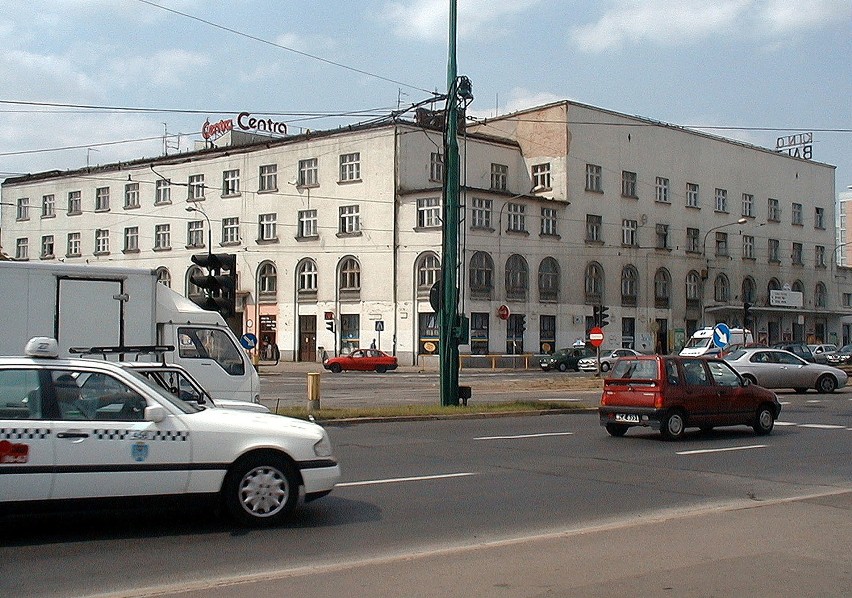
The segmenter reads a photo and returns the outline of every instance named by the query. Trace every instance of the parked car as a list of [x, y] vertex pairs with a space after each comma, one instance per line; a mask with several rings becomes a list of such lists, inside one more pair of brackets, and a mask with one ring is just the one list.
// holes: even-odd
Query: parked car
[[365, 371], [375, 371], [379, 373], [397, 369], [398, 365], [397, 357], [389, 355], [377, 349], [357, 349], [346, 355], [328, 358], [323, 361], [323, 367], [333, 373], [339, 373], [344, 370]]
[[562, 348], [552, 354], [543, 356], [540, 360], [540, 366], [542, 370], [547, 371], [554, 369], [563, 372], [569, 370], [579, 371], [579, 361], [582, 359], [596, 356], [596, 350], [586, 347], [572, 347], [570, 348]]
[[789, 342], [785, 343], [775, 343], [769, 346], [771, 348], [784, 350], [792, 353], [809, 362], [815, 362], [813, 354], [811, 350], [807, 344], [800, 342]]
[[829, 364], [834, 366], [846, 364], [852, 362], [852, 344], [846, 344], [833, 353], [829, 353], [826, 357]]
[[828, 355], [837, 351], [838, 349], [836, 345], [832, 344], [809, 344], [808, 347], [810, 349], [816, 363], [828, 363]]
[[665, 439], [681, 438], [687, 428], [695, 426], [706, 432], [716, 426], [749, 425], [758, 435], [770, 434], [782, 408], [774, 392], [753, 384], [741, 376], [725, 361], [714, 358], [650, 355], [619, 358], [605, 381], [599, 411], [600, 422], [611, 436], [622, 437], [630, 427], [639, 426], [659, 430]]
[[808, 362], [788, 351], [769, 348], [740, 349], [726, 356], [724, 360], [728, 363], [742, 376], [761, 386], [768, 388], [792, 388], [799, 393], [804, 393], [811, 387], [822, 393], [830, 393], [847, 383], [847, 374], [840, 369], [827, 365]]
[[[600, 359], [600, 371], [605, 373], [609, 371], [616, 360], [621, 357], [639, 355], [639, 352], [628, 348], [620, 348], [610, 351], [602, 352]], [[580, 370], [588, 372], [597, 372], [597, 356], [581, 358], [578, 364]]]
[[168, 495], [215, 495], [234, 519], [243, 525], [262, 526], [280, 523], [295, 509], [300, 500], [309, 501], [330, 493], [341, 476], [326, 430], [311, 422], [269, 414], [215, 408], [205, 409], [184, 401], [130, 369], [108, 361], [85, 359], [59, 359], [57, 341], [39, 337], [28, 342], [26, 357], [0, 357], [0, 477], [3, 481], [0, 508], [28, 508], [32, 503], [127, 498]]

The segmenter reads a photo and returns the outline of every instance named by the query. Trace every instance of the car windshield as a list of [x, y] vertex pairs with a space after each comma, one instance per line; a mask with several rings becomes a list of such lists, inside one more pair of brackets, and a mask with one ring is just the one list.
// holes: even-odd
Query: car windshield
[[155, 382], [151, 380], [144, 375], [126, 367], [125, 371], [131, 376], [150, 389], [159, 397], [178, 408], [184, 413], [189, 414], [196, 413], [203, 410], [204, 408], [185, 402], [161, 387]]
[[734, 361], [738, 359], [744, 355], [746, 351], [739, 349], [725, 355], [723, 359], [727, 361]]
[[703, 338], [691, 337], [687, 342], [685, 346], [687, 348], [703, 348], [708, 347], [712, 339], [709, 337]]

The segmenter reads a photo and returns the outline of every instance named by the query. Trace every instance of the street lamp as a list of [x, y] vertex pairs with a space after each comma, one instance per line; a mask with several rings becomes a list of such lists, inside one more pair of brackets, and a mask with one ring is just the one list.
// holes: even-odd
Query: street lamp
[[208, 225], [208, 254], [212, 254], [212, 225], [209, 217], [204, 210], [198, 207], [192, 206], [185, 207], [185, 211], [190, 212], [197, 212], [202, 214], [207, 221]]
[[724, 223], [726, 224], [719, 225], [708, 230], [705, 234], [703, 239], [702, 250], [702, 256], [706, 256], [706, 242], [708, 237], [710, 233], [725, 227], [736, 225], [742, 225], [748, 222], [748, 218], [742, 217], [734, 222]]

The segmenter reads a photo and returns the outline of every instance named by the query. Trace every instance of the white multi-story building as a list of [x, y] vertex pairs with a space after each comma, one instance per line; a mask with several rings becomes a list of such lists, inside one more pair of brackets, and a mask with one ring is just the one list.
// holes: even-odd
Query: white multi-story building
[[[672, 351], [697, 327], [723, 321], [733, 326], [742, 323], [743, 302], [752, 303], [752, 323], [758, 338], [837, 341], [843, 315], [851, 313], [843, 301], [847, 275], [835, 268], [834, 167], [682, 128], [564, 101], [469, 125], [462, 140], [461, 312], [471, 317], [470, 342], [461, 352], [511, 353], [548, 351], [586, 337], [594, 304], [610, 307], [606, 346], [628, 345], [644, 351]], [[437, 321], [429, 302], [429, 288], [440, 278], [443, 162], [442, 131], [422, 123], [394, 121], [276, 139], [247, 137], [234, 130], [218, 140], [216, 146], [195, 152], [63, 172], [49, 172], [8, 179], [2, 184], [2, 248], [16, 259], [133, 265], [158, 269], [162, 282], [193, 296], [190, 255], [209, 251], [237, 254], [240, 305], [237, 327], [277, 344], [284, 359], [314, 361], [322, 348], [332, 353], [372, 342], [410, 364], [438, 349]], [[506, 321], [496, 315], [502, 305], [509, 309]]]

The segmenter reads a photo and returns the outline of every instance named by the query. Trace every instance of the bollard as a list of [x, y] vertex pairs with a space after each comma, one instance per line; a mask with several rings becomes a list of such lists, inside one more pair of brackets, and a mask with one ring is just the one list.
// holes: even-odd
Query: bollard
[[307, 374], [308, 413], [312, 413], [320, 410], [320, 374], [315, 372]]

